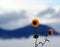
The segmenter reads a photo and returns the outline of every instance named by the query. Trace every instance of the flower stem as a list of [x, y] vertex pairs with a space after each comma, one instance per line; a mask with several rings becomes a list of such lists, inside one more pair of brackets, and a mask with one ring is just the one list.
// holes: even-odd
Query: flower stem
[[35, 47], [37, 47], [37, 38], [35, 42]]
[[47, 42], [45, 41], [50, 41], [46, 38], [48, 37], [47, 35], [45, 40], [42, 44], [41, 47], [43, 47], [43, 45]]

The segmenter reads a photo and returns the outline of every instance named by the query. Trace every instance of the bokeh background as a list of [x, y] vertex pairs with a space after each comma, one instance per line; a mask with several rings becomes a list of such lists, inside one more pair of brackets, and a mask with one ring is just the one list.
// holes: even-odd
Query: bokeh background
[[[0, 47], [34, 47], [35, 39], [34, 40], [33, 36], [35, 33], [36, 29], [31, 25], [32, 19], [37, 18], [39, 20], [40, 24], [38, 28], [39, 30], [39, 35], [40, 35], [38, 39], [38, 42], [42, 41], [43, 42], [45, 38], [46, 33], [48, 33], [49, 29], [52, 28], [54, 32], [54, 35], [53, 36], [49, 36], [48, 39], [50, 40], [50, 44], [49, 42], [45, 42], [47, 43], [43, 46], [46, 47], [60, 47], [60, 0], [0, 0]], [[37, 46], [39, 47], [42, 45]]]

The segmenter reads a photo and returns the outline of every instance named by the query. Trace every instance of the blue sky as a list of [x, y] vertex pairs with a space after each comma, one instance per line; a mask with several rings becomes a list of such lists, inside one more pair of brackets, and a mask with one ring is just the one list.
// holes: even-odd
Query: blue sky
[[52, 0], [52, 4], [56, 5], [60, 5], [60, 0]]
[[36, 9], [45, 8], [49, 6], [50, 7], [54, 7], [58, 6], [59, 8], [60, 4], [60, 0], [0, 0], [0, 9], [9, 10], [7, 11], [15, 10], [28, 9], [26, 10], [31, 9]]
[[60, 6], [60, 0], [35, 0], [36, 2], [42, 5], [53, 6]]

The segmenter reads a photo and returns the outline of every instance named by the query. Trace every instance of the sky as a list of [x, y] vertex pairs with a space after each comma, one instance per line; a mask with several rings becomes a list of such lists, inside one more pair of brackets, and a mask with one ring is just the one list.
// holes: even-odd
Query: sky
[[[18, 27], [23, 27], [23, 26], [28, 25], [30, 24], [32, 19], [35, 18], [35, 17], [38, 18], [41, 24], [50, 24], [50, 26], [52, 26], [51, 24], [53, 23], [54, 24], [55, 23], [55, 25], [53, 26], [53, 29], [55, 26], [56, 25], [57, 28], [57, 25], [60, 25], [56, 23], [60, 23], [59, 20], [60, 20], [60, 18], [59, 18], [60, 16], [59, 16], [59, 13], [60, 13], [60, 3], [59, 3], [60, 1], [59, 0], [0, 0], [0, 27], [5, 28], [5, 29], [14, 29], [15, 27], [18, 28]], [[25, 22], [29, 22], [26, 24]], [[43, 13], [44, 15], [42, 15]], [[38, 17], [37, 15], [39, 15]], [[25, 25], [23, 23], [25, 23]], [[42, 13], [42, 14], [39, 13]], [[49, 10], [49, 9], [51, 9]], [[50, 11], [50, 10], [52, 10]], [[21, 16], [21, 15], [23, 15]], [[52, 17], [54, 17], [52, 18]], [[27, 19], [29, 19], [27, 20]], [[20, 23], [20, 22], [22, 22]], [[49, 13], [48, 12], [49, 12]], [[40, 15], [41, 15], [41, 16]], [[48, 16], [49, 15], [49, 16]], [[53, 15], [53, 16], [52, 16]], [[58, 15], [58, 16], [57, 15]], [[56, 17], [57, 17], [57, 18]], [[56, 24], [57, 24], [57, 25]], [[56, 28], [55, 29], [56, 29]]]
[[47, 6], [51, 7], [56, 6], [54, 7], [58, 6], [59, 8], [60, 4], [60, 1], [58, 0], [0, 0], [0, 9], [2, 9], [6, 11], [6, 10], [11, 11], [11, 10], [15, 10], [28, 9], [26, 10], [33, 9], [40, 9], [48, 7]]
[[[32, 19], [37, 18], [39, 19], [41, 25], [42, 24], [47, 25], [53, 28], [58, 32], [60, 33], [60, 0], [0, 0], [0, 28], [1, 28], [5, 29], [10, 30], [18, 28], [21, 28], [31, 24]], [[3, 40], [5, 39], [0, 39], [0, 47], [18, 47], [16, 46], [21, 47], [27, 47], [27, 45], [28, 43], [28, 46], [33, 47], [34, 40], [31, 35], [31, 38], [27, 39], [23, 38], [21, 39], [17, 39], [13, 38], [15, 39], [11, 39]], [[60, 45], [60, 41], [58, 40], [60, 40], [60, 36], [52, 36], [54, 37], [49, 37], [49, 38], [51, 41], [51, 43], [48, 43], [48, 46], [46, 43], [45, 47], [60, 47], [59, 43]], [[41, 35], [38, 41], [40, 41], [44, 39], [45, 39], [45, 37], [41, 37]], [[56, 42], [56, 46], [55, 44]]]
[[[59, 0], [0, 0], [0, 27], [5, 29], [15, 29], [20, 27], [23, 27], [30, 24], [33, 18], [34, 19], [35, 17], [39, 19], [40, 22], [40, 24], [45, 24], [50, 26], [53, 26], [53, 28], [55, 28], [57, 30], [56, 28], [58, 28], [58, 30], [60, 29], [58, 27], [60, 25], [56, 23], [60, 23], [59, 20], [60, 18], [57, 18], [51, 15], [56, 15], [59, 14], [59, 10], [60, 10], [60, 3], [59, 3], [60, 1]], [[43, 16], [37, 16], [37, 15], [42, 15], [40, 13], [45, 13], [46, 12], [46, 14], [43, 15]], [[51, 13], [50, 13], [49, 9], [51, 10]], [[26, 24], [26, 22], [29, 22]], [[48, 14], [47, 12], [49, 12]], [[21, 16], [23, 14], [23, 16]], [[51, 17], [53, 17], [52, 19]], [[23, 24], [24, 22], [25, 24]], [[54, 23], [56, 24], [54, 25]], [[52, 13], [53, 10], [53, 13]], [[26, 11], [24, 12], [24, 11]], [[48, 11], [46, 12], [46, 11]], [[48, 15], [50, 15], [48, 16]], [[20, 22], [22, 22], [20, 23]], [[25, 13], [25, 14], [24, 14]], [[58, 16], [57, 16], [58, 17]], [[52, 23], [53, 23], [53, 24]], [[50, 25], [49, 24], [50, 24]], [[58, 26], [57, 26], [58, 25]], [[55, 27], [56, 26], [56, 27]]]

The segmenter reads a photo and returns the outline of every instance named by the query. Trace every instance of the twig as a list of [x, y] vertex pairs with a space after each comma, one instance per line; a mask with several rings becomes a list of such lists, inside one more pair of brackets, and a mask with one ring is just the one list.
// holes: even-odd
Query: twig
[[37, 47], [37, 38], [35, 42], [35, 47]]

